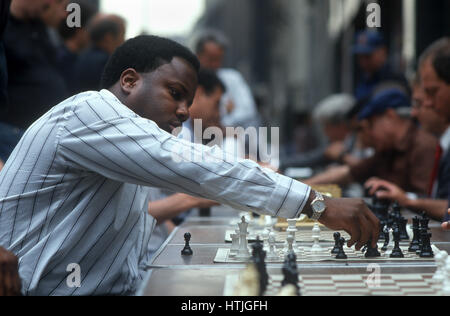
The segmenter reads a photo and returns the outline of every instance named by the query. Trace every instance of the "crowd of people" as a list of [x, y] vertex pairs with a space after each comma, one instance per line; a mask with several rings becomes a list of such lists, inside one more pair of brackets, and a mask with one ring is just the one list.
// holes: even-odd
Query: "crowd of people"
[[[302, 183], [284, 176], [245, 153], [232, 153], [243, 159], [227, 162], [219, 148], [203, 146], [197, 142], [208, 128], [215, 127], [225, 131], [225, 127], [257, 127], [261, 122], [249, 85], [237, 70], [224, 68], [224, 59], [229, 43], [218, 31], [207, 31], [197, 38], [193, 51], [169, 39], [144, 35], [125, 41], [126, 23], [120, 16], [98, 13], [83, 0], [81, 27], [71, 28], [66, 23], [68, 0], [10, 0], [2, 2], [0, 9], [0, 246], [0, 294], [55, 295], [127, 295], [135, 293], [143, 276], [145, 265], [165, 241], [173, 227], [183, 222], [193, 209], [225, 204], [241, 210], [293, 219], [304, 213], [332, 229], [346, 231], [352, 236], [347, 245], [360, 249], [370, 241], [376, 243], [380, 230], [378, 221], [361, 199], [339, 199], [323, 198], [309, 186], [330, 183], [346, 186], [356, 182], [366, 187], [369, 194], [394, 201], [413, 211], [424, 211], [431, 217], [442, 222], [443, 229], [450, 229], [448, 208], [450, 196], [450, 39], [445, 38], [435, 43], [421, 56], [416, 77], [410, 85], [403, 75], [394, 72], [388, 62], [389, 53], [381, 33], [365, 30], [357, 35], [354, 51], [361, 73], [354, 95], [339, 94], [328, 97], [315, 108], [314, 118], [323, 125], [329, 144], [311, 152], [282, 158], [280, 167], [327, 166], [327, 170]], [[78, 263], [85, 272], [82, 287], [68, 288], [64, 281], [69, 263]], [[217, 158], [217, 162], [172, 160], [180, 147]], [[225, 139], [223, 149], [240, 148], [234, 135]], [[197, 119], [203, 123], [200, 132], [193, 126]], [[322, 200], [325, 209], [316, 206]], [[182, 127], [181, 134], [172, 133]]]

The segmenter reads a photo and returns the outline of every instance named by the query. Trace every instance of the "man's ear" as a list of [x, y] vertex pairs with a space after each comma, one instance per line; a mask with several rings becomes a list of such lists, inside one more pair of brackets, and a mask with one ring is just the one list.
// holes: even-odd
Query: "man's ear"
[[124, 94], [129, 95], [134, 90], [141, 79], [141, 77], [139, 73], [137, 73], [135, 69], [131, 68], [129, 68], [123, 72], [120, 78], [120, 83], [121, 89]]

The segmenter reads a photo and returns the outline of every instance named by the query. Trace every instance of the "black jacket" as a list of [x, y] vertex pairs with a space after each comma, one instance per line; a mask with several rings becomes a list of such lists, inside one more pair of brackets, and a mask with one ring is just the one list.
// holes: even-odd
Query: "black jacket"
[[4, 110], [5, 112], [8, 103], [7, 94], [7, 68], [5, 55], [3, 43], [3, 37], [4, 33], [8, 20], [9, 12], [9, 8], [11, 0], [0, 0], [0, 60], [0, 111]]

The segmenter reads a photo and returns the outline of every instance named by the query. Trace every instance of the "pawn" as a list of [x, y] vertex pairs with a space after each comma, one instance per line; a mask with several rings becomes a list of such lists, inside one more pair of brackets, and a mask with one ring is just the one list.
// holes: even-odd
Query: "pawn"
[[339, 251], [336, 257], [336, 259], [340, 260], [344, 260], [349, 259], [344, 251], [345, 240], [342, 236], [340, 239], [339, 246]]
[[184, 256], [192, 256], [193, 254], [193, 252], [191, 248], [189, 242], [190, 244], [191, 235], [190, 233], [186, 233], [184, 236], [185, 242], [185, 246], [181, 253]]
[[331, 252], [332, 255], [337, 255], [339, 252], [340, 246], [340, 242], [341, 234], [339, 232], [335, 232], [333, 236], [334, 236], [335, 244], [335, 245]]
[[378, 252], [378, 247], [377, 245], [374, 249], [372, 246], [372, 240], [369, 240], [368, 244], [367, 242], [367, 250], [365, 254], [365, 257], [368, 258], [372, 258], [381, 257], [381, 255], [379, 251]]
[[394, 225], [394, 229], [393, 234], [395, 245], [390, 256], [390, 258], [404, 258], [404, 255], [400, 247], [400, 231], [398, 226], [396, 225]]

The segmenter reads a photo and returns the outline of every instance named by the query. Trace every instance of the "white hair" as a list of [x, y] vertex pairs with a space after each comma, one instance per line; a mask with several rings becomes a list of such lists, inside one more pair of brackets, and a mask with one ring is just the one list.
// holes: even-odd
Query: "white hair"
[[348, 116], [349, 114], [356, 104], [356, 99], [352, 96], [348, 94], [336, 94], [328, 97], [319, 103], [314, 111], [313, 117], [318, 121], [325, 124], [336, 124], [348, 121], [349, 120]]

